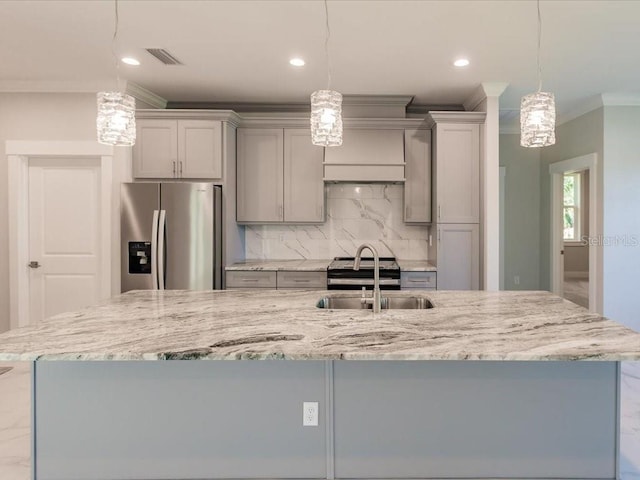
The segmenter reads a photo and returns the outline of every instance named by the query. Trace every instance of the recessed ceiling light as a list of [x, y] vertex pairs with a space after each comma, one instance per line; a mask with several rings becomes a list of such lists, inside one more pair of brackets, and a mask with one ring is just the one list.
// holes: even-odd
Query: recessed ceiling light
[[303, 59], [299, 58], [293, 58], [288, 62], [292, 65], [298, 67], [304, 66], [305, 65], [305, 61]]
[[460, 58], [454, 61], [454, 65], [457, 67], [464, 67], [469, 65], [469, 60], [465, 58]]
[[125, 57], [120, 60], [127, 65], [138, 66], [140, 65], [140, 63], [137, 59], [130, 57]]

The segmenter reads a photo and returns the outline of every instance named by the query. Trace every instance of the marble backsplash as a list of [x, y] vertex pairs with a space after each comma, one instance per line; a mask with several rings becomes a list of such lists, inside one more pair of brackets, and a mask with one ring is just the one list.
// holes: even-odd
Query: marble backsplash
[[323, 225], [269, 225], [249, 226], [245, 228], [245, 251], [247, 259], [326, 259], [338, 256], [353, 256], [360, 244], [367, 242], [375, 246], [381, 256], [393, 256], [405, 260], [426, 260], [429, 237], [429, 226], [406, 225], [403, 221], [403, 185], [395, 184], [361, 184], [340, 183], [327, 185], [326, 199], [327, 219]]

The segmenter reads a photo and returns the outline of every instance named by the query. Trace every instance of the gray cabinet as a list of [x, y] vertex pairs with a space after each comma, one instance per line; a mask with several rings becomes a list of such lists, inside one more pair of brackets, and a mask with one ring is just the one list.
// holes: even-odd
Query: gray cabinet
[[234, 271], [226, 271], [226, 289], [243, 288], [266, 288], [275, 289], [277, 284], [276, 281], [276, 271]]
[[237, 222], [254, 222], [258, 223], [279, 222], [284, 220], [283, 213], [284, 170], [283, 157], [283, 143], [284, 133], [282, 129], [237, 129]]
[[437, 276], [436, 272], [430, 271], [426, 271], [422, 272], [401, 272], [401, 290], [436, 290], [436, 285]]
[[434, 217], [438, 223], [480, 223], [480, 144], [479, 125], [471, 123], [436, 123], [434, 131]]
[[327, 272], [325, 271], [312, 272], [306, 271], [277, 271], [277, 288], [280, 289], [294, 288], [303, 289], [318, 289], [325, 290], [327, 287]]
[[237, 177], [237, 222], [242, 223], [273, 223], [277, 222], [298, 223], [322, 223], [325, 217], [324, 206], [324, 185], [322, 174], [323, 148], [315, 146], [311, 143], [311, 137], [309, 129], [287, 129], [243, 128], [238, 130]]
[[409, 223], [431, 223], [431, 132], [427, 130], [405, 130], [404, 134], [405, 154], [405, 167], [406, 179], [404, 185], [404, 222]]
[[480, 255], [479, 246], [479, 224], [437, 224], [437, 254], [438, 276], [438, 290], [476, 290], [480, 289], [479, 280], [479, 259]]
[[433, 157], [432, 164], [433, 183], [432, 226], [431, 235], [436, 237], [436, 241], [432, 243], [428, 257], [438, 265], [438, 290], [476, 290], [481, 288], [480, 281], [480, 125], [484, 123], [485, 114], [480, 112], [431, 112], [428, 117], [432, 122]]
[[222, 122], [211, 120], [144, 119], [137, 119], [137, 139], [133, 151], [133, 178], [179, 178], [202, 179], [217, 179], [222, 178]]
[[230, 270], [226, 272], [226, 289], [247, 288], [294, 289], [316, 289], [325, 290], [327, 286], [327, 275], [326, 271], [308, 271], [292, 270], [270, 271]]

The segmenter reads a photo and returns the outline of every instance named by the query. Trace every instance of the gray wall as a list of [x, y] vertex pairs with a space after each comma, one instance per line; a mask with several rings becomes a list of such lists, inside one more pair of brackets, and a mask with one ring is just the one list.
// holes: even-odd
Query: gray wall
[[[550, 249], [551, 235], [550, 231], [551, 221], [551, 200], [549, 164], [596, 152], [598, 159], [598, 168], [602, 170], [603, 158], [603, 108], [599, 108], [568, 122], [558, 126], [556, 130], [556, 144], [552, 146], [541, 149], [540, 156], [541, 179], [540, 186], [540, 288], [544, 290], [550, 290]], [[600, 220], [601, 225], [601, 212], [599, 212]]]
[[[538, 290], [540, 285], [540, 150], [520, 147], [520, 134], [501, 134], [499, 147], [500, 151], [500, 165], [506, 167], [505, 186], [505, 281], [504, 286], [505, 290]], [[519, 286], [514, 283], [514, 276], [520, 276]]]
[[30, 140], [34, 141], [49, 140], [95, 140], [96, 97], [94, 93], [70, 94], [42, 94], [14, 93], [12, 94], [0, 94], [0, 260], [0, 332], [9, 330], [9, 263], [8, 240], [8, 171], [5, 150], [5, 140]]

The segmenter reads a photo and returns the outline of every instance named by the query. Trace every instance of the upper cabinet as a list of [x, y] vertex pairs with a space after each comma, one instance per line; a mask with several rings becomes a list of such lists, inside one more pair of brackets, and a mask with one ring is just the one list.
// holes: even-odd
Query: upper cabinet
[[434, 144], [433, 174], [434, 178], [434, 196], [433, 215], [438, 223], [479, 223], [480, 219], [480, 125], [476, 123], [456, 123], [444, 121], [435, 123], [433, 140]]
[[215, 120], [137, 119], [137, 137], [133, 152], [133, 178], [160, 178], [217, 179], [222, 178], [222, 122]]
[[431, 130], [411, 130], [407, 129], [404, 133], [404, 143], [405, 171], [406, 177], [404, 191], [404, 222], [409, 223], [431, 223]]
[[239, 128], [237, 132], [237, 219], [238, 223], [272, 223], [276, 222], [299, 223], [322, 223], [325, 217], [324, 206], [324, 189], [322, 164], [324, 155], [323, 148], [312, 145], [309, 129], [256, 128]]

